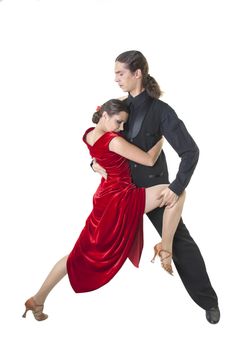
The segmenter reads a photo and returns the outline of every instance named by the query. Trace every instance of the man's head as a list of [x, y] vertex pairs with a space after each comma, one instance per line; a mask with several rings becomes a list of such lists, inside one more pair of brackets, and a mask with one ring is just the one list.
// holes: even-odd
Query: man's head
[[131, 93], [133, 96], [138, 94], [144, 89], [143, 85], [143, 81], [144, 77], [148, 74], [148, 65], [146, 60], [144, 56], [138, 51], [131, 50], [133, 51], [127, 51], [121, 54], [116, 58], [115, 65], [115, 80], [123, 91]]
[[152, 97], [159, 98], [161, 94], [159, 86], [154, 78], [149, 75], [149, 70], [148, 63], [146, 59], [140, 51], [132, 50], [121, 53], [116, 59], [115, 62], [115, 80], [123, 91], [128, 92], [133, 96], [138, 95], [141, 91], [146, 90], [148, 94]]

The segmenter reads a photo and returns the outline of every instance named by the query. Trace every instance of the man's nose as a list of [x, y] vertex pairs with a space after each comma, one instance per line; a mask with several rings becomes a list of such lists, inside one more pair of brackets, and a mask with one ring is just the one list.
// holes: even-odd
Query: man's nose
[[123, 131], [124, 129], [124, 124], [122, 122], [120, 125], [120, 131]]

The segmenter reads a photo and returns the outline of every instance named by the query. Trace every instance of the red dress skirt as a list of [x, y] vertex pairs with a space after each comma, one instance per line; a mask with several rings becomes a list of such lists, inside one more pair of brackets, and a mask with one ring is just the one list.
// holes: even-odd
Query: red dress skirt
[[134, 265], [138, 268], [143, 246], [143, 217], [145, 206], [145, 188], [138, 188], [132, 183], [128, 160], [109, 150], [109, 143], [115, 137], [122, 137], [115, 132], [108, 132], [104, 134], [91, 147], [86, 141], [86, 134], [95, 128], [90, 128], [84, 133], [83, 140], [89, 149], [91, 156], [95, 158], [100, 165], [105, 168], [108, 175], [107, 180], [103, 178], [94, 195], [93, 200], [93, 209], [87, 219], [84, 227], [76, 243], [67, 260], [67, 270], [71, 286], [78, 293], [92, 291], [102, 286], [107, 283], [112, 279], [122, 266], [128, 257]]

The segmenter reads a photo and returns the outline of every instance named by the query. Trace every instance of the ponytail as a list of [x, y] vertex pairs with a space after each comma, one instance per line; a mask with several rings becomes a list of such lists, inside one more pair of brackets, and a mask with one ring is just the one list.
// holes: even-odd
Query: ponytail
[[149, 73], [145, 79], [143, 79], [143, 86], [150, 97], [151, 96], [152, 98], [156, 98], [158, 99], [162, 94], [161, 90], [158, 83], [157, 82]]

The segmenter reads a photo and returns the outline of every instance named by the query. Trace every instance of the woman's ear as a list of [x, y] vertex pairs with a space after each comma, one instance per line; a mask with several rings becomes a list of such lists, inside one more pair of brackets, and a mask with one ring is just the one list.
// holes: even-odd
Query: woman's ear
[[108, 118], [108, 114], [105, 110], [102, 114], [101, 118], [107, 119]]

